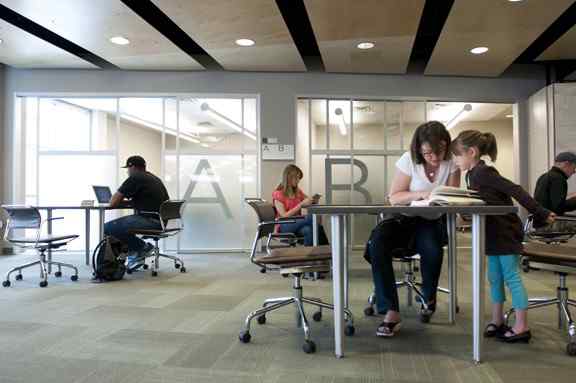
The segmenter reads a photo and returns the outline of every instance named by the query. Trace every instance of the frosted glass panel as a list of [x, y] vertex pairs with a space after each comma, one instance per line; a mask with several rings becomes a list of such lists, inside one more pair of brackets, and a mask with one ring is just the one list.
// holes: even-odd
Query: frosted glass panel
[[359, 101], [353, 101], [353, 111], [354, 149], [367, 150], [381, 150], [385, 149], [385, 137], [386, 133], [385, 116], [385, 102]]
[[403, 147], [402, 124], [403, 120], [402, 111], [402, 102], [386, 102], [386, 146], [387, 150], [401, 150]]
[[[23, 131], [22, 148], [26, 165], [15, 181], [22, 183], [22, 190], [16, 190], [18, 203], [49, 205], [76, 205], [85, 199], [95, 199], [91, 185], [109, 185], [114, 192], [128, 175], [118, 167], [131, 155], [142, 155], [147, 163], [147, 170], [163, 178], [171, 199], [186, 198], [190, 204], [185, 207], [186, 225], [183, 235], [167, 239], [163, 246], [169, 250], [189, 250], [207, 249], [230, 250], [250, 247], [256, 227], [256, 221], [244, 203], [244, 197], [259, 197], [258, 124], [258, 98], [199, 98], [195, 97], [149, 98], [118, 97], [108, 98], [47, 98], [21, 97], [16, 104], [16, 115], [25, 117], [19, 123]], [[58, 211], [58, 215], [67, 217], [66, 222], [60, 221], [53, 226], [56, 233], [84, 233], [85, 215], [80, 211]], [[92, 244], [98, 243], [98, 214], [92, 213]], [[106, 213], [106, 221], [128, 213], [124, 211], [111, 211]], [[83, 249], [84, 238], [74, 242], [70, 249]]]
[[311, 114], [310, 118], [311, 126], [310, 125], [311, 133], [311, 146], [312, 150], [322, 150], [327, 148], [326, 128], [327, 124], [327, 100], [311, 100]]
[[[80, 204], [80, 200], [89, 199], [95, 200], [92, 185], [99, 185], [110, 186], [112, 191], [116, 190], [115, 179], [115, 172], [110, 170], [116, 168], [116, 158], [112, 155], [40, 155], [39, 166], [39, 205], [61, 205]], [[85, 245], [85, 215], [79, 211], [56, 210], [53, 215], [66, 218], [54, 222], [52, 231], [56, 234], [77, 234], [81, 235], [67, 247], [71, 250], [83, 250]], [[98, 221], [97, 212], [92, 212], [91, 217], [91, 242], [94, 246], [99, 238]], [[112, 219], [118, 216], [119, 212], [109, 212], [106, 219]]]
[[39, 105], [39, 147], [41, 151], [52, 150], [79, 151], [90, 149], [90, 129], [91, 113], [84, 108], [56, 99], [41, 98]]
[[351, 150], [351, 101], [330, 100], [329, 103], [328, 129], [329, 135], [329, 150]]
[[180, 155], [180, 197], [188, 202], [184, 211], [184, 231], [180, 236], [180, 244], [182, 249], [188, 249], [199, 248], [208, 249], [241, 248], [243, 244], [243, 235], [242, 224], [243, 210], [241, 197], [242, 183], [242, 165], [241, 156], [210, 156]]

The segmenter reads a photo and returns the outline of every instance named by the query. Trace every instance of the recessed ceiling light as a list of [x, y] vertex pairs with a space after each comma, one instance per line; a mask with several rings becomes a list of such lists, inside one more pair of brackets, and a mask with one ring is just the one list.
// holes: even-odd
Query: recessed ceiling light
[[127, 38], [120, 36], [115, 36], [111, 38], [110, 37], [110, 42], [111, 42], [118, 45], [126, 45], [130, 44], [130, 42]]
[[510, 2], [520, 2], [524, 0], [522, 0], [507, 0]]
[[508, 118], [513, 118], [513, 115], [511, 114], [509, 114], [504, 117]]
[[249, 46], [253, 46], [255, 43], [255, 41], [250, 39], [237, 39], [235, 42], [237, 45], [245, 47]]
[[471, 48], [470, 53], [478, 55], [486, 53], [489, 49], [488, 47], [476, 47], [472, 49]]
[[357, 48], [364, 50], [374, 48], [375, 44], [371, 42], [362, 42], [357, 45]]

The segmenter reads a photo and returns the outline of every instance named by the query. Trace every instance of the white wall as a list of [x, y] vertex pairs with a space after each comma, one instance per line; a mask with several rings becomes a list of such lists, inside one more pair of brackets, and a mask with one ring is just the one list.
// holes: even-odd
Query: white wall
[[550, 151], [550, 143], [554, 141], [550, 137], [552, 126], [552, 117], [550, 113], [548, 98], [549, 88], [543, 88], [528, 99], [528, 162], [528, 183], [530, 192], [534, 191], [536, 182], [539, 176], [548, 170], [551, 165], [550, 158], [554, 156]]
[[[576, 84], [572, 83], [567, 83], [563, 84], [555, 84], [553, 88], [554, 96], [554, 139], [555, 143], [554, 148], [555, 150], [554, 155], [566, 151], [571, 151], [576, 152]], [[569, 193], [576, 192], [576, 177], [572, 176], [569, 180]]]
[[[468, 78], [450, 77], [298, 73], [188, 72], [168, 72], [81, 70], [24, 70], [9, 68], [6, 72], [4, 102], [6, 113], [3, 132], [4, 144], [4, 177], [2, 201], [10, 201], [13, 163], [12, 141], [13, 104], [14, 94], [37, 93], [50, 94], [61, 93], [114, 95], [119, 94], [162, 94], [171, 95], [179, 93], [228, 94], [260, 94], [261, 135], [277, 137], [281, 143], [292, 144], [295, 140], [295, 100], [297, 95], [336, 96], [345, 97], [423, 99], [454, 101], [515, 103], [526, 98], [545, 85], [544, 80], [532, 78]], [[263, 162], [261, 170], [262, 195], [270, 195], [279, 173], [285, 163]]]

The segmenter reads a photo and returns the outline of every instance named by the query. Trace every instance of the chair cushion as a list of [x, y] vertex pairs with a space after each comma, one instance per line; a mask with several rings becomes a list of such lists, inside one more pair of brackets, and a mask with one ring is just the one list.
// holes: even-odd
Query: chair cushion
[[330, 246], [318, 246], [316, 247], [295, 247], [276, 249], [272, 250], [270, 255], [260, 256], [255, 258], [255, 261], [262, 264], [288, 265], [303, 264], [301, 265], [316, 264], [324, 264], [331, 259], [331, 250]]
[[35, 237], [29, 237], [15, 238], [9, 239], [9, 242], [15, 243], [30, 244], [38, 242], [38, 243], [43, 244], [56, 242], [70, 240], [74, 239], [79, 237], [79, 235], [44, 235], [38, 239]]
[[524, 245], [524, 256], [528, 257], [530, 261], [536, 261], [546, 263], [556, 263], [560, 264], [573, 263], [576, 267], [576, 247], [563, 244], [562, 245], [552, 244], [547, 244], [535, 242], [529, 242]]

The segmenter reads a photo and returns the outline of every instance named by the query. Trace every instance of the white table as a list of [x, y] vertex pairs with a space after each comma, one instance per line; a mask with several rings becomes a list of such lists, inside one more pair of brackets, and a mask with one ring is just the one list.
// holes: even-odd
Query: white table
[[335, 353], [338, 358], [344, 357], [343, 342], [344, 318], [344, 308], [348, 306], [348, 262], [350, 229], [348, 223], [348, 218], [352, 215], [407, 214], [414, 215], [443, 214], [447, 215], [449, 241], [448, 246], [450, 303], [449, 319], [452, 324], [455, 320], [456, 302], [456, 214], [472, 214], [473, 296], [473, 360], [477, 363], [481, 362], [481, 357], [483, 337], [484, 289], [485, 241], [485, 215], [502, 215], [512, 213], [517, 213], [518, 209], [514, 206], [510, 206], [422, 207], [371, 205], [313, 205], [308, 208], [309, 214], [330, 216], [331, 222], [332, 244], [333, 292], [334, 317]]
[[[100, 205], [96, 204], [92, 206], [82, 206], [78, 204], [71, 204], [69, 205], [44, 205], [36, 206], [37, 209], [42, 210], [46, 210], [47, 214], [47, 233], [52, 235], [52, 221], [50, 220], [53, 216], [53, 211], [58, 210], [83, 210], [85, 214], [85, 259], [86, 265], [90, 265], [90, 228], [91, 224], [90, 220], [91, 216], [91, 211], [98, 211], [99, 215], [99, 237], [101, 241], [104, 235], [105, 214], [107, 210], [132, 209], [132, 207], [122, 206], [113, 208], [108, 205]], [[51, 252], [49, 249], [48, 254], [48, 259], [51, 259]]]

